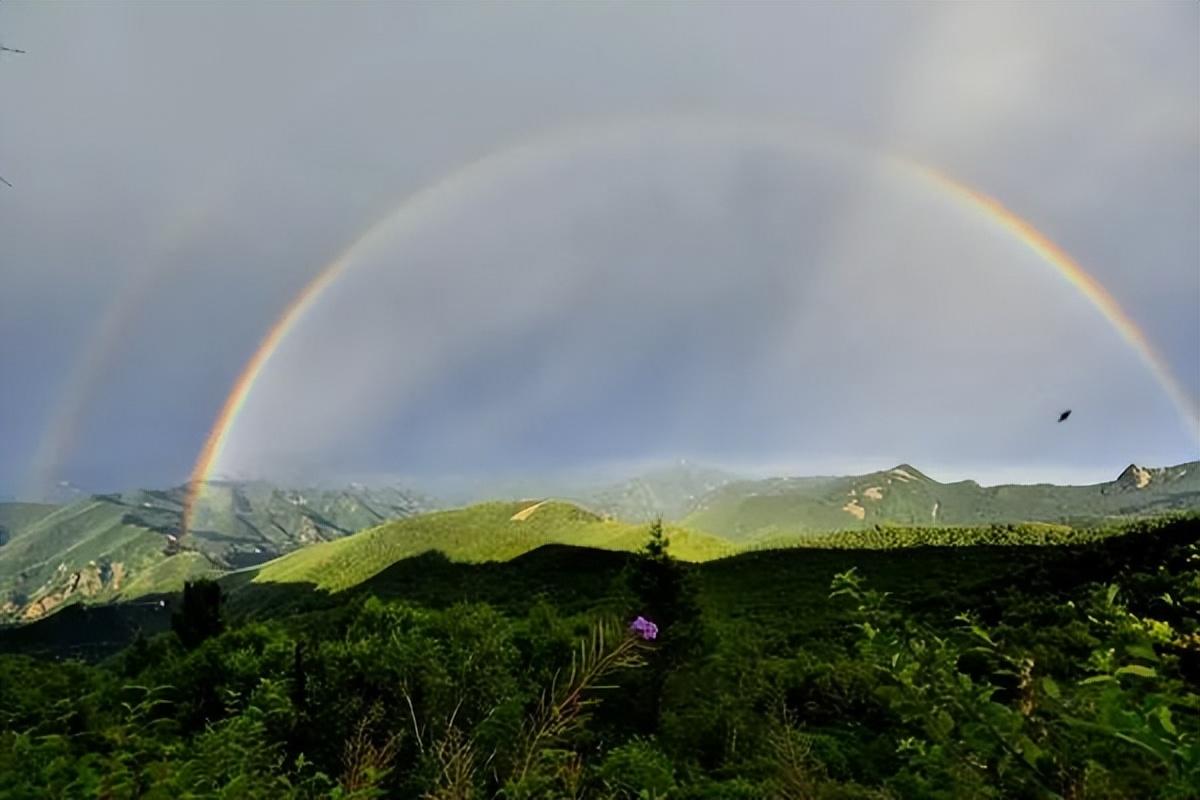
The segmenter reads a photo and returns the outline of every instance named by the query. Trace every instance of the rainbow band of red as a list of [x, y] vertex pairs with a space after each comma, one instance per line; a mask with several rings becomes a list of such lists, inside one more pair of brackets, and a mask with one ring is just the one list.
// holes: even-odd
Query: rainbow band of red
[[1170, 367], [1145, 334], [1106, 288], [1062, 249], [1028, 222], [1017, 215], [995, 199], [922, 165], [917, 167], [933, 182], [982, 211], [995, 222], [1014, 235], [1045, 261], [1053, 266], [1094, 305], [1141, 357], [1153, 373], [1187, 424], [1194, 428], [1200, 427], [1200, 415], [1195, 402], [1174, 375]]

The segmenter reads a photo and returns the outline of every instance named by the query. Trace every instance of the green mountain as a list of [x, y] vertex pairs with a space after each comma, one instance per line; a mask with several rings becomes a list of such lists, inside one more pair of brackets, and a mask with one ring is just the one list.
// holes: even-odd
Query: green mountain
[[[934, 544], [1050, 542], [1062, 539], [1070, 526], [1087, 527], [1178, 510], [1200, 510], [1200, 462], [1159, 469], [1130, 466], [1115, 481], [1088, 486], [1020, 485], [983, 487], [972, 481], [939, 483], [908, 464], [861, 476], [737, 480], [725, 473], [683, 464], [579, 495], [572, 503], [559, 500], [493, 502], [427, 515], [428, 502], [398, 489], [288, 490], [261, 483], [212, 482], [205, 487], [188, 534], [180, 539], [183, 489], [99, 495], [60, 507], [26, 504], [0, 504], [0, 621], [32, 620], [77, 601], [96, 602], [173, 591], [192, 575], [233, 573], [231, 583], [305, 583], [331, 591], [358, 584], [403, 559], [434, 550], [459, 563], [503, 561], [551, 543], [629, 552], [642, 546], [646, 520], [659, 515], [679, 521], [669, 528], [676, 556], [699, 562], [748, 548], [826, 545], [856, 549]], [[892, 535], [899, 526], [923, 528], [918, 537]]]
[[[453, 561], [471, 563], [506, 561], [545, 545], [562, 544], [616, 551], [635, 551], [645, 543], [647, 526], [607, 519], [571, 504], [558, 501], [487, 502], [462, 509], [438, 512], [390, 522], [342, 539], [321, 543], [292, 552], [251, 571], [239, 573], [228, 583], [232, 588], [246, 583], [305, 584], [328, 591], [339, 591], [366, 581], [398, 561], [435, 550]], [[673, 555], [686, 561], [705, 561], [733, 553], [735, 548], [721, 538], [667, 525]]]
[[176, 588], [190, 576], [217, 573], [264, 561], [308, 544], [330, 540], [385, 520], [425, 511], [429, 504], [417, 496], [399, 489], [286, 490], [259, 483], [209, 483], [197, 505], [190, 534], [180, 538], [184, 488], [161, 491], [141, 490], [89, 497], [63, 506], [11, 503], [0, 504], [0, 620], [32, 620], [78, 600], [102, 601], [164, 588]]
[[0, 504], [0, 546], [4, 545], [16, 532], [36, 522], [43, 517], [55, 511], [56, 507], [52, 504], [8, 502]]
[[686, 526], [740, 541], [841, 530], [871, 529], [878, 525], [960, 526], [1028, 522], [1094, 524], [1109, 520], [1200, 508], [1200, 461], [1170, 467], [1150, 469], [1131, 464], [1115, 481], [1087, 486], [1025, 485], [981, 486], [973, 481], [939, 483], [906, 463], [889, 470], [858, 476], [806, 478], [779, 478], [731, 483], [707, 495], [682, 522]]
[[468, 479], [446, 482], [443, 478], [438, 495], [450, 508], [502, 500], [518, 501], [530, 497], [555, 498], [581, 506], [598, 514], [630, 522], [647, 522], [659, 517], [670, 520], [680, 520], [693, 510], [704, 496], [717, 489], [746, 477], [679, 459], [673, 463], [652, 468], [631, 477], [606, 471], [577, 472], [552, 475], [511, 475], [494, 478]]

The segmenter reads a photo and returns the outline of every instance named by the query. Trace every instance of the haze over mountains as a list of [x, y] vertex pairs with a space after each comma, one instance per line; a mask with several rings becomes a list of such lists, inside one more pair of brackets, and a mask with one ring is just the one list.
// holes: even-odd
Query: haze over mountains
[[[1162, 468], [1129, 467], [1112, 481], [1088, 486], [1014, 485], [984, 487], [972, 481], [939, 483], [908, 464], [858, 476], [748, 479], [707, 467], [681, 462], [622, 481], [539, 493], [533, 483], [506, 498], [526, 502], [448, 517], [435, 524], [386, 530], [384, 550], [407, 553], [428, 548], [481, 560], [506, 558], [547, 541], [633, 550], [640, 543], [638, 525], [660, 515], [671, 523], [693, 558], [707, 558], [781, 538], [892, 525], [959, 526], [1028, 522], [1094, 524], [1113, 519], [1200, 508], [1200, 461]], [[407, 489], [354, 485], [341, 489], [285, 489], [262, 482], [220, 482], [206, 485], [189, 533], [180, 540], [184, 489], [142, 490], [85, 497], [66, 504], [0, 503], [0, 620], [33, 620], [73, 601], [97, 602], [176, 587], [190, 576], [236, 570], [398, 519], [420, 515], [447, 505]], [[548, 506], [528, 525], [494, 527], [496, 513], [506, 519], [548, 497], [563, 501]], [[390, 541], [413, 534], [413, 541]]]

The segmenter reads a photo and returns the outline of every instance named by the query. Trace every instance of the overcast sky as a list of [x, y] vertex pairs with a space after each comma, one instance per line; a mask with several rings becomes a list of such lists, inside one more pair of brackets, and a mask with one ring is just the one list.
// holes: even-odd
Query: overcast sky
[[1195, 3], [845, 4], [23, 3], [0, 3], [0, 43], [27, 53], [0, 53], [0, 174], [14, 186], [0, 186], [0, 496], [34, 495], [63, 480], [94, 490], [182, 483], [237, 374], [294, 294], [367, 230], [384, 221], [266, 363], [216, 467], [221, 474], [293, 481], [393, 475], [418, 483], [451, 473], [524, 474], [684, 457], [744, 469], [830, 473], [912, 463], [941, 479], [1086, 481], [1113, 477], [1129, 461], [1157, 465], [1199, 458], [1197, 438], [1144, 361], [1076, 288], [995, 223], [887, 159], [916, 159], [1002, 202], [1064, 248], [1117, 298], [1195, 401], [1200, 389], [1200, 9]]

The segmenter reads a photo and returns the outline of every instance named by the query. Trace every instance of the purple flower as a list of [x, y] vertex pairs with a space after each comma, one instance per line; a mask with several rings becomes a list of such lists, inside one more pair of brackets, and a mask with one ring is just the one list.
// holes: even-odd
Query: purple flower
[[658, 626], [654, 623], [639, 615], [630, 625], [630, 630], [639, 635], [645, 640], [655, 640], [658, 634]]

